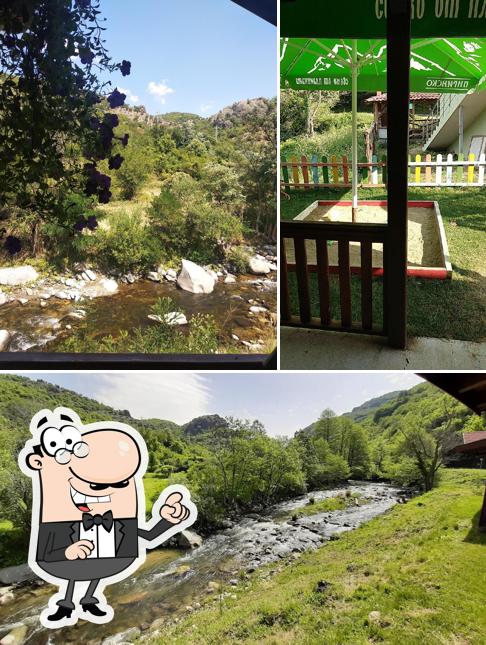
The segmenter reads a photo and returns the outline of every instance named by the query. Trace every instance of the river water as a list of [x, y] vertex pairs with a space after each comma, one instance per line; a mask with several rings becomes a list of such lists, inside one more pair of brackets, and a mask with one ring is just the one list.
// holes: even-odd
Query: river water
[[[16, 591], [16, 600], [0, 608], [0, 638], [16, 626], [23, 624], [29, 626], [25, 642], [32, 644], [63, 643], [70, 642], [95, 644], [107, 637], [124, 631], [135, 626], [145, 631], [155, 619], [164, 618], [171, 620], [185, 612], [187, 606], [192, 606], [207, 595], [210, 583], [222, 583], [226, 592], [232, 592], [227, 582], [241, 571], [250, 571], [264, 564], [271, 563], [291, 554], [317, 548], [336, 534], [351, 530], [392, 508], [403, 496], [403, 491], [388, 485], [379, 483], [355, 482], [343, 487], [319, 491], [276, 505], [262, 516], [251, 514], [229, 528], [205, 539], [202, 546], [194, 550], [185, 552], [172, 549], [160, 549], [149, 553], [146, 562], [131, 578], [106, 589], [106, 598], [116, 611], [112, 623], [100, 626], [81, 621], [76, 626], [59, 630], [45, 630], [36, 619], [54, 590], [50, 585], [27, 586]], [[307, 504], [311, 496], [317, 501], [345, 492], [356, 493], [367, 498], [366, 504], [341, 510], [302, 517], [296, 521], [288, 518], [291, 511]]]
[[[271, 325], [269, 314], [251, 315], [249, 309], [252, 304], [266, 307], [269, 312], [276, 312], [276, 275], [271, 276], [260, 279], [256, 276], [240, 276], [235, 284], [217, 283], [212, 294], [194, 294], [180, 289], [168, 282], [159, 283], [143, 280], [130, 284], [120, 284], [117, 294], [74, 303], [53, 297], [41, 308], [39, 298], [33, 298], [23, 305], [17, 302], [8, 303], [0, 308], [0, 328], [8, 330], [12, 336], [9, 351], [56, 351], [60, 340], [71, 333], [67, 325], [71, 326], [74, 331], [80, 328], [86, 329], [88, 339], [111, 335], [116, 336], [122, 331], [156, 324], [148, 319], [150, 308], [158, 298], [169, 297], [173, 299], [176, 309], [180, 309], [186, 313], [188, 320], [196, 313], [212, 314], [221, 332], [220, 340], [223, 344], [233, 340], [233, 334], [243, 341], [254, 342], [265, 335], [265, 326]], [[86, 313], [82, 319], [75, 314], [81, 309]], [[246, 353], [249, 349], [241, 344], [241, 351]]]

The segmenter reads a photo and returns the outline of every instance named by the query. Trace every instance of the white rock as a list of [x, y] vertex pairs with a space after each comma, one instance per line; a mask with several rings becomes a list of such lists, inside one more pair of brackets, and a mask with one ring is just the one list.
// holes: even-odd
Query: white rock
[[90, 269], [86, 269], [83, 273], [82, 276], [84, 280], [88, 281], [92, 281], [96, 280], [96, 273]]
[[202, 537], [193, 531], [183, 530], [175, 535], [175, 540], [177, 545], [182, 548], [196, 548], [202, 546]]
[[248, 263], [250, 272], [257, 275], [267, 274], [271, 271], [269, 263], [265, 259], [260, 256], [254, 256], [249, 259]]
[[5, 636], [0, 640], [1, 645], [21, 645], [25, 640], [27, 634], [28, 628], [26, 625], [23, 624], [13, 629]]
[[4, 292], [0, 291], [0, 306], [8, 302], [8, 297]]
[[238, 336], [234, 334], [232, 334], [232, 339], [236, 341], [239, 341], [240, 340]]
[[270, 271], [277, 271], [277, 265], [273, 263], [269, 263]]
[[225, 279], [224, 282], [226, 284], [231, 284], [236, 283], [236, 277], [230, 274], [228, 274]]
[[175, 269], [171, 268], [165, 272], [165, 277], [169, 277], [172, 278], [177, 279], [177, 273]]
[[262, 313], [266, 313], [267, 311], [268, 310], [264, 307], [258, 306], [251, 306], [250, 308], [250, 312], [255, 314]]
[[11, 337], [10, 333], [6, 330], [0, 330], [0, 351], [5, 351], [7, 348], [10, 341]]
[[47, 302], [44, 300], [40, 300], [40, 306], [43, 308], [47, 306]]
[[16, 300], [20, 303], [18, 304], [24, 305], [28, 303], [28, 299], [24, 298], [19, 298]]
[[180, 287], [185, 290], [197, 294], [201, 293], [208, 294], [213, 292], [216, 280], [213, 275], [200, 266], [188, 260], [182, 260], [182, 269], [178, 277], [177, 282]]
[[152, 281], [156, 282], [160, 282], [161, 281], [161, 277], [160, 276], [157, 272], [152, 271], [147, 274], [147, 278]]
[[123, 643], [132, 642], [139, 637], [141, 633], [140, 629], [136, 627], [132, 627], [125, 631], [106, 638], [102, 641], [102, 645], [120, 645]]
[[64, 284], [69, 287], [75, 287], [77, 286], [77, 282], [75, 279], [71, 278], [67, 278], [66, 280], [65, 278]]
[[188, 321], [185, 315], [181, 312], [170, 312], [163, 317], [159, 315], [153, 314], [149, 314], [148, 317], [151, 320], [158, 322], [165, 322], [171, 326], [182, 325], [188, 324]]
[[177, 278], [167, 273], [166, 272], [165, 276], [164, 276], [167, 281], [172, 282], [176, 282]]
[[32, 266], [24, 265], [26, 266], [5, 268], [0, 269], [0, 284], [13, 286], [22, 285], [37, 280], [39, 276], [36, 270]]
[[133, 284], [135, 281], [135, 276], [134, 278], [133, 274], [130, 273], [125, 276], [127, 281], [129, 284]]
[[70, 300], [70, 294], [64, 291], [57, 291], [53, 293], [54, 297], [55, 297], [59, 299], [66, 300]]

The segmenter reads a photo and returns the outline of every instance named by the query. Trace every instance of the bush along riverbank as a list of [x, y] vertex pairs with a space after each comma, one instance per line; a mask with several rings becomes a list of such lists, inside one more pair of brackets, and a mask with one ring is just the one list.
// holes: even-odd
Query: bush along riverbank
[[484, 554], [486, 547], [486, 535], [478, 533], [477, 524], [484, 488], [484, 470], [445, 470], [439, 487], [373, 520], [356, 530], [342, 535], [339, 539], [299, 558], [263, 568], [234, 587], [232, 594], [173, 626], [151, 642], [231, 643], [292, 642], [365, 645], [371, 642], [398, 643], [464, 643], [480, 645], [484, 642], [486, 615], [484, 611]]
[[[43, 348], [64, 351], [136, 351], [210, 353], [232, 350], [237, 353], [271, 351], [275, 334], [276, 316], [276, 246], [267, 245], [259, 248], [245, 246], [230, 248], [226, 260], [218, 264], [200, 265], [185, 259], [173, 266], [158, 265], [139, 273], [102, 272], [97, 268], [84, 264], [75, 264], [72, 269], [61, 274], [50, 271], [42, 271], [29, 264], [0, 268], [0, 351], [18, 351]], [[124, 327], [120, 318], [112, 323], [108, 314], [110, 303], [114, 301], [133, 310]], [[243, 325], [233, 324], [230, 335], [220, 333], [228, 322], [228, 312], [237, 307], [239, 316], [247, 319]], [[246, 328], [246, 333], [241, 333], [240, 327]], [[106, 308], [107, 315], [100, 314]]]

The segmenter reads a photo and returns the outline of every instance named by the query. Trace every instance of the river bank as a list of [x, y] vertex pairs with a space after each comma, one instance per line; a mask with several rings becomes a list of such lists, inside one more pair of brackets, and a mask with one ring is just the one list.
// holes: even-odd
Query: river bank
[[[88, 623], [81, 622], [75, 627], [49, 633], [38, 624], [37, 617], [52, 592], [52, 587], [27, 585], [14, 590], [11, 602], [0, 607], [0, 638], [20, 627], [23, 635], [13, 645], [19, 645], [24, 642], [39, 644], [67, 642], [81, 642], [91, 644], [103, 642], [108, 645], [141, 637], [147, 639], [156, 637], [157, 631], [191, 613], [208, 603], [218, 603], [231, 598], [236, 587], [249, 584], [253, 573], [263, 566], [299, 558], [302, 553], [315, 549], [344, 532], [351, 531], [376, 516], [384, 513], [406, 497], [405, 492], [383, 483], [350, 483], [350, 485], [311, 493], [279, 504], [261, 514], [250, 514], [227, 528], [207, 538], [199, 548], [185, 553], [174, 549], [161, 549], [150, 553], [144, 565], [129, 579], [107, 589], [107, 598], [115, 610], [115, 617], [111, 624], [95, 627]], [[321, 513], [296, 519], [283, 520], [286, 513], [306, 505], [311, 497], [316, 501], [347, 493], [365, 498], [366, 503], [341, 510]]]
[[247, 645], [261, 643], [299, 643], [335, 645], [346, 643], [357, 645], [376, 643], [417, 645], [421, 643], [438, 645], [453, 644], [483, 645], [486, 626], [484, 602], [486, 534], [478, 532], [478, 521], [484, 490], [484, 470], [447, 469], [442, 472], [440, 484], [431, 492], [421, 495], [352, 531], [342, 534], [339, 540], [305, 554], [294, 562], [264, 567], [234, 590], [234, 597], [226, 596], [221, 608], [215, 604], [166, 629], [149, 642], [154, 645], [165, 643], [175, 645], [243, 642]]
[[188, 327], [193, 314], [202, 313], [213, 315], [220, 332], [219, 338], [221, 345], [234, 347], [238, 353], [264, 352], [266, 340], [276, 325], [277, 286], [274, 247], [265, 247], [253, 256], [260, 259], [261, 265], [253, 263], [254, 272], [236, 275], [230, 272], [231, 267], [216, 265], [201, 269], [212, 283], [205, 293], [196, 293], [178, 286], [179, 271], [162, 267], [145, 275], [104, 275], [83, 265], [60, 275], [40, 275], [29, 265], [15, 268], [24, 270], [26, 281], [13, 277], [20, 283], [0, 286], [0, 351], [57, 351], [64, 340], [77, 332], [83, 331], [88, 339], [95, 339], [157, 324], [150, 316], [150, 307], [160, 298], [170, 298], [174, 303], [175, 313], [184, 312]]

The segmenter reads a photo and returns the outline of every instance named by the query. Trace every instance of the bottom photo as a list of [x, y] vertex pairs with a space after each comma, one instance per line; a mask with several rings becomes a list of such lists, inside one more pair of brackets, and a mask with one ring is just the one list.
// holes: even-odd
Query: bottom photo
[[331, 373], [56, 372], [0, 372], [0, 641], [2, 645], [77, 643], [113, 645], [125, 643], [310, 643], [329, 644], [410, 643], [478, 645], [485, 642], [484, 565], [486, 554], [486, 377], [484, 373], [339, 372]]

